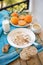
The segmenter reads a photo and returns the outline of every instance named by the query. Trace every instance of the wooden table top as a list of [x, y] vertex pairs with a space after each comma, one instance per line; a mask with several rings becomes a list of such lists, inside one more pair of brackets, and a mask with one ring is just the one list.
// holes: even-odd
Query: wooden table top
[[[18, 59], [14, 61], [7, 65], [43, 65], [43, 51], [39, 53], [29, 60], [27, 61], [21, 60], [19, 57]], [[38, 41], [42, 46], [43, 44], [43, 29], [40, 34], [36, 35], [37, 39], [37, 43]]]

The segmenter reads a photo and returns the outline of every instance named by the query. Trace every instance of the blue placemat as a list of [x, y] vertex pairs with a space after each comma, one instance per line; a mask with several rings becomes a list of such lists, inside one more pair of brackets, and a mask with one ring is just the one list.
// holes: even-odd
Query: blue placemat
[[[12, 61], [18, 58], [19, 57], [19, 53], [16, 52], [16, 48], [15, 48], [11, 46], [8, 52], [9, 53], [4, 53], [3, 54], [2, 49], [5, 44], [8, 44], [7, 37], [8, 36], [3, 33], [2, 25], [2, 21], [5, 19], [6, 15], [8, 18], [10, 14], [9, 11], [3, 10], [4, 11], [0, 11], [0, 65], [4, 65], [7, 64]], [[10, 25], [10, 31], [17, 28], [14, 27], [14, 26]], [[20, 52], [20, 49], [17, 50]]]
[[[4, 65], [7, 64], [16, 59], [19, 58], [19, 53], [21, 50], [22, 49], [18, 49], [18, 53], [17, 54], [16, 48], [15, 48], [11, 46], [8, 52], [9, 53], [4, 53], [3, 54], [2, 49], [5, 44], [8, 44], [7, 37], [7, 35], [4, 35], [2, 28], [2, 21], [4, 20], [5, 14], [7, 16], [11, 15], [10, 14], [8, 11], [4, 10], [0, 12], [0, 65]], [[33, 44], [38, 50], [38, 52], [41, 52], [43, 49], [43, 47], [41, 45], [37, 45]], [[17, 28], [14, 27], [14, 26], [10, 25], [10, 31]]]

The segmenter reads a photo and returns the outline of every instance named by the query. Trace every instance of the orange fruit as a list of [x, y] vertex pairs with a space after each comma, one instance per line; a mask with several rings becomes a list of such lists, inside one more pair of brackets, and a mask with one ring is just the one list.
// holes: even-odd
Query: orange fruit
[[12, 23], [16, 25], [18, 24], [18, 19], [19, 21], [18, 17], [12, 17], [11, 20]]
[[25, 16], [24, 15], [20, 15], [19, 18], [20, 20], [24, 20], [25, 18]]
[[18, 23], [18, 25], [22, 26], [26, 25], [26, 21], [22, 20], [19, 20]]
[[12, 16], [17, 16], [18, 18], [18, 14], [15, 12], [10, 15]]
[[31, 15], [27, 15], [25, 16], [25, 20], [27, 23], [31, 23], [32, 21], [32, 16]]

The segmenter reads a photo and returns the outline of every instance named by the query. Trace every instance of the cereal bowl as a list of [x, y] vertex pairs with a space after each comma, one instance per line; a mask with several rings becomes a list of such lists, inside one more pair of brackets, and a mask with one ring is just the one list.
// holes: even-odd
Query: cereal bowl
[[[30, 46], [34, 43], [35, 39], [35, 35], [30, 29], [24, 28], [18, 28], [14, 30], [13, 30], [8, 34], [7, 39], [9, 44], [14, 47], [19, 48], [24, 48]], [[15, 40], [16, 40], [16, 41], [15, 42]]]
[[34, 33], [39, 34], [41, 31], [41, 25], [37, 23], [33, 23], [35, 24], [32, 24], [31, 29]]

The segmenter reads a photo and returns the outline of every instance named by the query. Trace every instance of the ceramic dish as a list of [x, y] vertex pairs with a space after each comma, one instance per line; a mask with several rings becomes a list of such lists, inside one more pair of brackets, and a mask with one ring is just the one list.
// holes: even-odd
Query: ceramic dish
[[[9, 44], [14, 47], [19, 48], [24, 48], [30, 46], [34, 43], [35, 39], [35, 35], [30, 29], [22, 28], [18, 28], [14, 30], [13, 30], [8, 34], [7, 39]], [[28, 34], [30, 36], [31, 40], [31, 41], [27, 43], [29, 44], [21, 45], [21, 46], [16, 44], [16, 43], [13, 42], [13, 41], [15, 38], [17, 32], [23, 32], [24, 34]]]
[[41, 31], [41, 25], [37, 23], [35, 23], [31, 25], [31, 29], [34, 33], [39, 34]]
[[[16, 27], [22, 28], [20, 27], [26, 27], [31, 26], [29, 25], [33, 22], [28, 23], [25, 25], [21, 26], [17, 24], [18, 25], [13, 24], [10, 19], [10, 24]], [[30, 10], [25, 10], [22, 12], [17, 14], [20, 16], [20, 15], [24, 15], [28, 14], [33, 15], [28, 11]], [[33, 16], [32, 15], [32, 17], [33, 17]]]
[[31, 23], [28, 24], [23, 26], [15, 25], [10, 21], [11, 22], [9, 23], [15, 27], [21, 28], [25, 28], [31, 25]]

